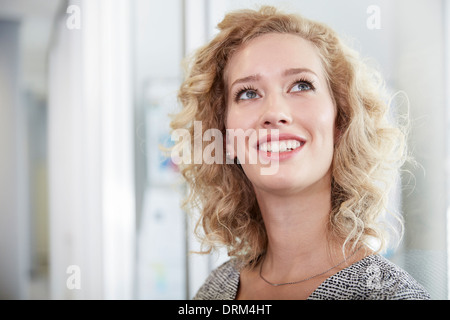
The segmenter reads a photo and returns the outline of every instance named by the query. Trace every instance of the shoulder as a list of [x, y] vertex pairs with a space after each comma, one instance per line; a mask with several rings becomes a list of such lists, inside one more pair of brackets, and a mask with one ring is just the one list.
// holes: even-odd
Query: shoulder
[[342, 270], [329, 278], [316, 290], [310, 298], [313, 299], [340, 299], [359, 300], [363, 299], [378, 300], [426, 300], [430, 299], [428, 292], [408, 273], [387, 259], [380, 255], [375, 254], [367, 257]]
[[236, 295], [239, 283], [239, 279], [240, 275], [238, 268], [238, 264], [236, 259], [231, 259], [213, 270], [200, 288], [195, 295], [194, 300], [233, 300]]

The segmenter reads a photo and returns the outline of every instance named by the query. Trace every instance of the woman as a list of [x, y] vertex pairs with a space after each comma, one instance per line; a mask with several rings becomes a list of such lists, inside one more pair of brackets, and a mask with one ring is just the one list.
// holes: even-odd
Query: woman
[[[429, 299], [428, 293], [408, 274], [378, 254], [387, 243], [381, 217], [385, 210], [388, 188], [405, 159], [404, 134], [387, 119], [388, 105], [384, 100], [376, 73], [365, 66], [354, 52], [342, 43], [334, 31], [324, 25], [296, 15], [281, 13], [271, 7], [262, 7], [259, 11], [243, 10], [228, 14], [219, 25], [220, 32], [214, 39], [195, 54], [191, 61], [186, 79], [180, 88], [179, 97], [184, 109], [172, 120], [172, 130], [187, 129], [193, 138], [187, 141], [180, 141], [176, 148], [186, 153], [199, 147], [193, 143], [209, 129], [219, 129], [224, 139], [216, 138], [214, 156], [226, 155], [222, 162], [191, 161], [190, 155], [179, 167], [190, 188], [185, 206], [199, 209], [200, 215], [196, 230], [202, 229], [208, 252], [217, 245], [225, 245], [232, 258], [212, 272], [194, 298], [199, 299]], [[195, 131], [194, 121], [201, 121], [201, 133]], [[202, 143], [202, 151], [209, 147]], [[373, 248], [374, 239], [379, 246]]]

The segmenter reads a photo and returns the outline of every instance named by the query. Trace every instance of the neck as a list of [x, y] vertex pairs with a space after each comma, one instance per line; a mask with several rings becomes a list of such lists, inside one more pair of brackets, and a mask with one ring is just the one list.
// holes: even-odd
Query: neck
[[323, 188], [319, 191], [307, 192], [287, 195], [270, 193], [266, 193], [262, 191], [257, 192], [258, 201], [264, 221], [268, 238], [268, 245], [265, 259], [267, 266], [275, 269], [281, 274], [291, 274], [300, 265], [310, 269], [314, 266], [334, 263], [338, 257], [333, 258], [330, 252], [331, 248], [336, 252], [341, 252], [335, 249], [340, 248], [337, 242], [330, 242], [328, 231], [328, 223], [331, 210], [331, 188]]

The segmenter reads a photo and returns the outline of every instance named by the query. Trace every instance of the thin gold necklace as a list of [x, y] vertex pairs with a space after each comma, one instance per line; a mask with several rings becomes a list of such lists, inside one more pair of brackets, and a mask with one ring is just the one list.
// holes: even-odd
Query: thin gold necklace
[[355, 250], [352, 254], [334, 266], [318, 274], [308, 277], [304, 279], [292, 282], [278, 283], [273, 283], [265, 279], [262, 275], [262, 270], [263, 264], [265, 260], [265, 256], [261, 264], [259, 272], [260, 278], [270, 285], [275, 287], [285, 285], [296, 284], [310, 280], [316, 277], [318, 277], [327, 273], [333, 269], [336, 268], [347, 261], [349, 259], [356, 254], [356, 253], [361, 247], [361, 246]]

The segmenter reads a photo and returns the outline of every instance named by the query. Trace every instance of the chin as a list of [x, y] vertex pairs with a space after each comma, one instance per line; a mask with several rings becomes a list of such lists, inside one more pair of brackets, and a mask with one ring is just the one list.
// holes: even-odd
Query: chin
[[281, 193], [287, 194], [292, 192], [292, 190], [300, 190], [306, 187], [302, 181], [298, 178], [291, 174], [286, 174], [278, 173], [273, 175], [260, 175], [254, 178], [249, 178], [255, 188], [259, 188], [268, 192]]
[[310, 171], [308, 175], [308, 170], [297, 171], [287, 170], [278, 170], [277, 174], [269, 175], [260, 175], [260, 168], [256, 168], [244, 168], [244, 171], [251, 182], [256, 192], [259, 190], [276, 195], [284, 196], [296, 194], [299, 194], [308, 190], [312, 191], [315, 190], [317, 191], [331, 188], [331, 175], [330, 171], [319, 174], [317, 171], [314, 176]]

